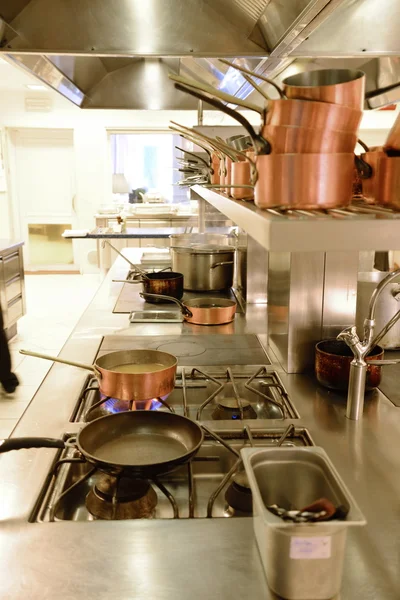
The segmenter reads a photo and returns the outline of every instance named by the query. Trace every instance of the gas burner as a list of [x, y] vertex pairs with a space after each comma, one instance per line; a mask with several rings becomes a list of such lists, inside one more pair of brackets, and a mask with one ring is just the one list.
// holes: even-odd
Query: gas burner
[[121, 412], [126, 412], [130, 410], [157, 410], [162, 407], [163, 403], [156, 398], [145, 401], [125, 401], [114, 398], [107, 397], [101, 394], [101, 399], [88, 409], [85, 415], [85, 421], [88, 422], [92, 421], [100, 417]]
[[123, 477], [119, 479], [108, 475], [101, 475], [94, 487], [87, 494], [85, 503], [88, 510], [93, 516], [99, 519], [110, 520], [139, 519], [137, 518], [152, 518], [157, 504], [157, 494], [147, 481], [135, 480], [129, 478]]
[[225, 511], [226, 516], [232, 516], [239, 513], [252, 513], [253, 509], [252, 502], [252, 495], [246, 473], [244, 471], [240, 471], [233, 476], [230, 484], [225, 494], [225, 499], [229, 507]]
[[[218, 400], [218, 404], [212, 414], [212, 418], [215, 420], [241, 420], [241, 413], [238, 400], [234, 397], [224, 397], [219, 399]], [[240, 397], [240, 403], [242, 407], [244, 419], [257, 419], [257, 415], [254, 409], [251, 405], [250, 402]]]

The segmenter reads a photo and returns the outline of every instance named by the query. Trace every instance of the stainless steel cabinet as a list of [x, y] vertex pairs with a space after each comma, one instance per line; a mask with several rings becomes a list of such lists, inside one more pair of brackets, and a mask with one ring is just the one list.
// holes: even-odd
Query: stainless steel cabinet
[[23, 261], [22, 245], [18, 246], [13, 245], [4, 249], [0, 250], [0, 299], [4, 320], [5, 329], [7, 330], [8, 337], [15, 335], [17, 329], [16, 325], [19, 318], [26, 313], [25, 302], [24, 270]]

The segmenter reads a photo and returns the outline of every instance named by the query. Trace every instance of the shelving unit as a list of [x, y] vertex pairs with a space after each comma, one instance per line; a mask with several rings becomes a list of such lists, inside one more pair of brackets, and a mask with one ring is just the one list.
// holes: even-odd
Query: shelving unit
[[383, 208], [374, 207], [357, 201], [349, 208], [324, 211], [292, 211], [264, 210], [259, 209], [251, 202], [233, 200], [224, 194], [196, 185], [191, 188], [193, 197], [203, 198], [245, 231], [267, 250], [276, 252], [333, 251], [358, 251], [362, 250], [381, 251], [400, 248], [400, 214]]

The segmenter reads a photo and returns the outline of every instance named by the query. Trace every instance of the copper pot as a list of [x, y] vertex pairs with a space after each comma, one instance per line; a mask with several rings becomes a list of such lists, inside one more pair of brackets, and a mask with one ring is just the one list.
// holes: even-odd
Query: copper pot
[[381, 157], [387, 156], [382, 150], [380, 151], [370, 151], [363, 153], [360, 155], [363, 160], [371, 166], [372, 170], [372, 177], [362, 180], [362, 194], [364, 198], [367, 202], [372, 204], [376, 202], [378, 181], [378, 170]]
[[358, 136], [354, 133], [349, 133], [345, 131], [341, 131], [304, 127], [272, 125], [265, 125], [262, 129], [262, 136], [270, 141], [273, 153], [344, 153], [353, 152], [355, 148]]
[[280, 207], [298, 209], [324, 209], [344, 207], [350, 203], [352, 196], [352, 191], [354, 164], [354, 156], [351, 152], [341, 154], [275, 154], [258, 156], [256, 162], [258, 173], [258, 177], [255, 187], [255, 204], [261, 208], [276, 208]]
[[376, 203], [383, 206], [396, 210], [400, 210], [400, 157], [388, 157], [383, 153], [379, 160], [376, 189]]
[[[251, 180], [251, 166], [249, 161], [242, 161], [240, 162], [233, 162], [231, 166], [231, 184], [235, 186], [239, 186], [243, 185], [248, 186], [252, 185]], [[253, 199], [254, 195], [254, 188], [244, 187], [232, 187], [229, 192], [232, 197], [238, 199]]]
[[[189, 323], [200, 325], [220, 325], [232, 322], [235, 316], [237, 303], [233, 300], [222, 298], [212, 298], [208, 297], [191, 299], [183, 302], [171, 297], [162, 296], [162, 298], [170, 300], [176, 303], [181, 309], [184, 319]], [[146, 300], [155, 295], [141, 293], [140, 295]]]
[[[112, 352], [97, 358], [93, 365], [85, 364], [20, 349], [21, 354], [32, 356], [85, 369], [91, 371], [99, 381], [100, 392], [106, 396], [120, 400], [135, 401], [142, 401], [154, 398], [164, 398], [174, 389], [177, 364], [177, 358], [171, 354], [165, 352], [143, 349], [145, 350], [132, 350]], [[130, 373], [113, 371], [113, 368], [122, 365], [153, 365], [153, 369], [149, 366], [149, 370], [142, 373]], [[162, 369], [156, 370], [155, 365], [164, 365]]]
[[400, 113], [396, 119], [389, 133], [386, 141], [383, 148], [387, 149], [400, 150]]
[[[316, 344], [315, 359], [315, 371], [318, 382], [325, 387], [336, 390], [341, 390], [346, 391], [348, 388], [350, 364], [354, 357], [352, 352], [345, 342], [335, 339], [327, 339]], [[379, 386], [381, 382], [381, 373], [382, 367], [375, 365], [368, 365], [367, 370], [366, 390], [370, 390]], [[382, 360], [384, 353], [383, 349], [379, 346], [375, 346], [370, 352], [366, 358], [367, 363], [371, 360]]]
[[214, 184], [219, 184], [220, 182], [220, 160], [218, 156], [214, 151], [212, 154], [212, 166], [211, 183]]
[[306, 71], [288, 77], [283, 80], [283, 90], [288, 98], [297, 99], [314, 100], [346, 106], [359, 110], [363, 109], [365, 90], [365, 73], [359, 70], [343, 69], [325, 69], [323, 70]]
[[362, 118], [362, 110], [352, 108], [345, 106], [314, 101], [310, 101], [291, 99], [286, 100], [270, 100], [267, 104], [267, 111], [265, 117], [265, 125], [279, 125], [305, 127], [312, 127], [316, 129], [320, 129], [340, 131], [345, 131], [349, 133], [356, 133]]

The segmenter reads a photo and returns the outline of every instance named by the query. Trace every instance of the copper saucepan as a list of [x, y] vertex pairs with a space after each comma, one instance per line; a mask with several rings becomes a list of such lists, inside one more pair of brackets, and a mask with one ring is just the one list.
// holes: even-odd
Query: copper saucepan
[[[235, 316], [237, 303], [233, 300], [221, 298], [197, 298], [188, 300], [183, 302], [171, 297], [164, 296], [164, 299], [174, 301], [181, 309], [183, 317], [187, 322], [199, 325], [220, 325], [232, 322]], [[142, 293], [139, 295], [146, 300], [155, 295]]]
[[362, 180], [362, 194], [366, 202], [373, 204], [376, 200], [378, 193], [378, 174], [381, 157], [385, 157], [386, 155], [382, 147], [369, 148], [360, 140], [357, 142], [362, 146], [365, 151], [364, 153], [360, 154], [360, 158], [364, 160], [371, 168], [371, 177]]
[[[146, 278], [142, 277], [134, 280], [112, 280], [115, 282], [131, 284], [137, 284], [142, 283], [143, 291], [146, 293], [161, 294], [171, 296], [178, 299], [181, 299], [183, 295], [184, 283], [184, 278], [182, 273], [170, 271], [171, 272], [166, 272], [148, 273]], [[154, 299], [155, 304], [161, 300]]]
[[388, 156], [383, 152], [379, 158], [379, 162], [377, 175], [376, 194], [376, 203], [382, 206], [396, 210], [400, 210], [400, 157]]
[[259, 175], [255, 188], [255, 204], [261, 208], [274, 208], [282, 207], [307, 210], [345, 207], [351, 203], [354, 168], [354, 156], [351, 152], [341, 154], [273, 154], [256, 157], [256, 162]]
[[[99, 381], [100, 392], [107, 396], [121, 400], [134, 401], [142, 401], [157, 398], [164, 398], [174, 389], [177, 364], [177, 358], [171, 354], [159, 351], [143, 349], [112, 352], [97, 358], [93, 365], [86, 364], [25, 350], [19, 350], [22, 354], [73, 366], [91, 371]], [[131, 373], [112, 370], [123, 366], [132, 367], [144, 372]]]
[[347, 106], [359, 110], [363, 109], [365, 89], [365, 73], [359, 70], [343, 69], [322, 69], [324, 70], [305, 71], [288, 77], [283, 80], [283, 90], [288, 98], [310, 100]]
[[400, 150], [400, 113], [396, 119], [390, 131], [389, 132], [388, 136], [384, 145], [384, 150]]
[[265, 125], [262, 129], [262, 136], [270, 141], [274, 153], [343, 153], [354, 152], [357, 140], [356, 133], [351, 132], [322, 129], [318, 129], [313, 127], [301, 127], [281, 125]]

